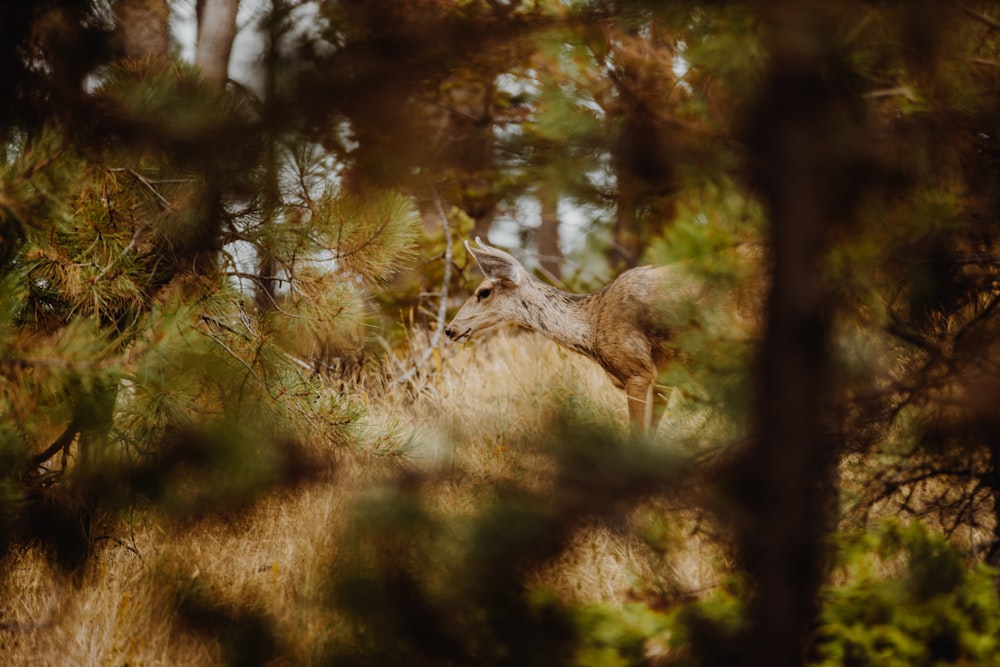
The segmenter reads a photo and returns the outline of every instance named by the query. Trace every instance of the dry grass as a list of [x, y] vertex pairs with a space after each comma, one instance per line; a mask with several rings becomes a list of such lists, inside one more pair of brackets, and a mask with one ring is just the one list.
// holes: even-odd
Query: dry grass
[[[0, 609], [0, 665], [211, 665], [223, 662], [222, 648], [210, 634], [192, 631], [177, 620], [178, 593], [202, 591], [223, 608], [269, 619], [284, 655], [295, 664], [308, 664], [318, 656], [313, 653], [337, 631], [338, 618], [318, 600], [329, 565], [337, 559], [338, 541], [356, 498], [408, 468], [424, 472], [448, 472], [448, 482], [434, 486], [429, 499], [439, 509], [459, 516], [473, 513], [487, 491], [499, 481], [510, 480], [545, 492], [553, 464], [543, 445], [547, 422], [566, 400], [582, 405], [581, 418], [627, 426], [625, 400], [595, 364], [533, 335], [503, 332], [477, 345], [447, 347], [410, 383], [391, 386], [369, 400], [366, 440], [374, 444], [345, 456], [334, 484], [315, 484], [265, 497], [250, 513], [236, 517], [216, 516], [185, 527], [152, 517], [122, 529], [102, 544], [92, 565], [74, 580], [52, 570], [40, 554], [28, 548], [16, 554], [3, 574], [3, 605]], [[595, 525], [578, 532], [569, 551], [537, 575], [539, 583], [570, 599], [621, 602], [669, 583], [690, 590], [704, 589], [715, 581], [717, 555], [708, 542], [690, 535], [696, 517], [680, 515], [661, 542], [676, 548], [656, 551], [629, 531], [611, 532]], [[633, 517], [640, 527], [663, 514], [650, 504]]]

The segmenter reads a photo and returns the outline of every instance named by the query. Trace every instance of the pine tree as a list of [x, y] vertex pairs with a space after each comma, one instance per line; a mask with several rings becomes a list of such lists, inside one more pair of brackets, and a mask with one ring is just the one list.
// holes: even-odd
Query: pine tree
[[[207, 83], [197, 69], [159, 57], [113, 59], [109, 50], [97, 85], [65, 96], [56, 83], [66, 63], [52, 60], [45, 117], [38, 123], [22, 123], [16, 105], [3, 137], [7, 158], [0, 179], [4, 204], [2, 382], [4, 493], [5, 542], [40, 537], [64, 566], [80, 565], [100, 524], [120, 511], [147, 504], [181, 512], [203, 511], [211, 506], [241, 506], [274, 485], [291, 483], [329, 466], [316, 454], [350, 442], [349, 428], [359, 410], [324, 387], [296, 353], [336, 338], [353, 338], [364, 312], [365, 289], [387, 278], [404, 263], [420, 223], [411, 200], [387, 190], [348, 194], [331, 185], [319, 193], [298, 180], [277, 180], [277, 191], [259, 197], [266, 175], [290, 168], [286, 154], [323, 156], [308, 135], [275, 123], [247, 97]], [[16, 58], [32, 52], [51, 14], [28, 15]], [[246, 283], [274, 282], [272, 310], [256, 310]], [[260, 248], [267, 248], [274, 265], [269, 276], [255, 275], [250, 267]], [[73, 28], [69, 6], [50, 8]], [[81, 109], [86, 118], [67, 118], [61, 110]], [[31, 97], [19, 101], [26, 110], [39, 102]], [[22, 62], [22, 76], [38, 76]]]

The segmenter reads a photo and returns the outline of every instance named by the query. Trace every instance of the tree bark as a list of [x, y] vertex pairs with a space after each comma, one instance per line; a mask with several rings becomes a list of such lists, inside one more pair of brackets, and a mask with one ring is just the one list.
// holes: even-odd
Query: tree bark
[[821, 4], [785, 2], [772, 5], [765, 34], [769, 34], [771, 57], [764, 88], [746, 131], [751, 181], [758, 187], [769, 213], [772, 272], [765, 336], [759, 359], [755, 428], [756, 437], [736, 469], [736, 514], [745, 565], [756, 587], [742, 653], [746, 665], [797, 666], [806, 662], [806, 641], [818, 614], [818, 592], [825, 569], [824, 537], [832, 527], [836, 490], [837, 441], [829, 363], [831, 294], [821, 270], [831, 231], [849, 219], [860, 194], [859, 165], [864, 136], [853, 107], [848, 78], [840, 79], [835, 47], [827, 37], [836, 31], [824, 20]]
[[196, 47], [195, 62], [202, 70], [205, 80], [222, 88], [228, 80], [229, 62], [233, 43], [236, 33], [236, 19], [240, 0], [198, 0], [197, 7], [198, 34]]
[[541, 210], [541, 223], [537, 233], [536, 242], [540, 265], [553, 279], [562, 280], [562, 274], [563, 256], [559, 241], [560, 220], [558, 214], [559, 191], [554, 183], [544, 183], [539, 186], [537, 195]]
[[155, 57], [167, 57], [170, 52], [170, 37], [169, 24], [170, 10], [167, 0], [123, 0], [115, 6], [115, 15], [117, 23], [116, 37], [124, 56], [132, 58]]

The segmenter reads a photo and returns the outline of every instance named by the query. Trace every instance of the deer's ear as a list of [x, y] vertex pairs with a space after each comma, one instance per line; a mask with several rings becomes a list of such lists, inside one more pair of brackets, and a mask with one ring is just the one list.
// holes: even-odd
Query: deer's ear
[[523, 280], [524, 270], [513, 256], [501, 250], [487, 246], [477, 237], [476, 242], [480, 247], [475, 249], [466, 241], [465, 245], [467, 250], [475, 260], [486, 277], [499, 281], [505, 281], [518, 284]]

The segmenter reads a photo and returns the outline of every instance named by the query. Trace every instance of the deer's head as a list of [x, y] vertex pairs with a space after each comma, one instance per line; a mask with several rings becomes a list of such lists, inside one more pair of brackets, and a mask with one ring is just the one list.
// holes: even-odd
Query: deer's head
[[527, 273], [517, 260], [506, 252], [487, 246], [476, 237], [477, 249], [465, 242], [466, 249], [477, 262], [485, 277], [445, 330], [446, 335], [451, 339], [457, 341], [468, 339], [480, 331], [508, 322], [516, 322], [523, 308], [516, 294], [525, 281], [529, 280]]

